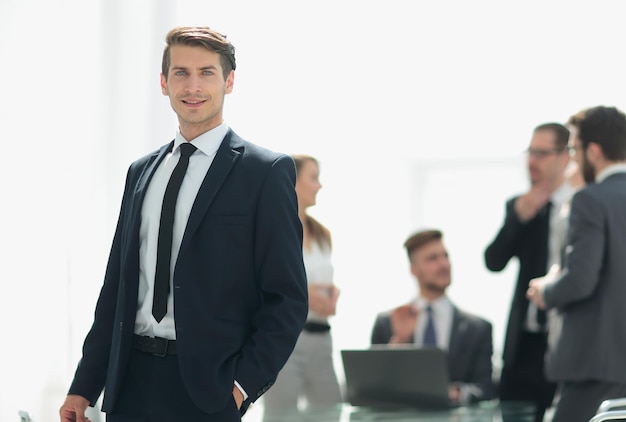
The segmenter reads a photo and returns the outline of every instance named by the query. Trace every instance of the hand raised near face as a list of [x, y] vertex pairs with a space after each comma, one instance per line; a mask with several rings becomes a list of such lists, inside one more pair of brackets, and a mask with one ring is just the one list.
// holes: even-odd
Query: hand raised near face
[[391, 313], [391, 317], [392, 337], [389, 343], [393, 344], [410, 343], [414, 333], [419, 312], [412, 304], [408, 304], [395, 308]]
[[550, 186], [546, 183], [536, 183], [528, 192], [518, 197], [514, 205], [515, 211], [517, 216], [521, 222], [526, 222], [532, 219], [542, 207], [546, 205], [550, 198], [551, 192]]

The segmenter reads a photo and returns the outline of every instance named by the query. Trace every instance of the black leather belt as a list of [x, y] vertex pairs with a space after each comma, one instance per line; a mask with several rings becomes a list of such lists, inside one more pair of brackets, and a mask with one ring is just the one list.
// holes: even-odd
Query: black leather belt
[[173, 355], [177, 354], [176, 341], [158, 337], [139, 336], [135, 334], [132, 340], [132, 348], [139, 351], [152, 354], [156, 356], [163, 357], [167, 355]]
[[304, 331], [311, 333], [322, 333], [327, 332], [330, 330], [330, 326], [328, 324], [316, 322], [306, 322], [304, 327]]

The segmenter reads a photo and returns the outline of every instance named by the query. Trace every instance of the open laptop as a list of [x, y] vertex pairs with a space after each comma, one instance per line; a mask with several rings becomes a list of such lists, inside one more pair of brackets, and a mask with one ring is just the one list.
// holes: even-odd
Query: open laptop
[[443, 409], [451, 407], [448, 395], [449, 378], [446, 351], [437, 348], [389, 347], [385, 345], [357, 350], [340, 350], [345, 374], [347, 399], [353, 406], [382, 407], [409, 407], [427, 409]]

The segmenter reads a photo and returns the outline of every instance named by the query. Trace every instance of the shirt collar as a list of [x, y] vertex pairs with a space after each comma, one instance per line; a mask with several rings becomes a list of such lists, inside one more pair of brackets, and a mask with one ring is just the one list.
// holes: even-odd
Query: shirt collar
[[421, 311], [426, 309], [430, 305], [436, 313], [442, 310], [447, 309], [451, 307], [451, 303], [448, 297], [444, 295], [432, 302], [427, 301], [424, 297], [420, 295], [416, 299], [415, 304], [416, 308]]
[[[214, 155], [217, 151], [229, 128], [229, 127], [224, 121], [220, 125], [202, 134], [190, 141], [198, 150], [202, 151], [205, 155], [210, 156]], [[179, 146], [187, 141], [178, 130], [177, 131], [172, 152], [176, 151]]]
[[621, 173], [626, 173], [626, 163], [615, 163], [617, 164], [612, 164], [606, 167], [600, 172], [596, 176], [596, 184], [601, 182], [610, 176], [614, 174]]
[[573, 187], [567, 182], [565, 182], [551, 194], [550, 200], [555, 207], [556, 208], [560, 207], [568, 198], [573, 191]]

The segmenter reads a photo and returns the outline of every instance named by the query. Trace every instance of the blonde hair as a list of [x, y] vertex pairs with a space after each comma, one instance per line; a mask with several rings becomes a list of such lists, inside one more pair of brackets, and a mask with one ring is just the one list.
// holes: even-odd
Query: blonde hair
[[[307, 214], [305, 217], [305, 221], [302, 222], [307, 228], [313, 239], [321, 246], [331, 249], [332, 245], [330, 232], [327, 228], [314, 218]], [[291, 156], [295, 163], [297, 178], [299, 175], [300, 171], [306, 162], [313, 162], [319, 169], [319, 163], [317, 159], [309, 155], [303, 154], [296, 154]]]

